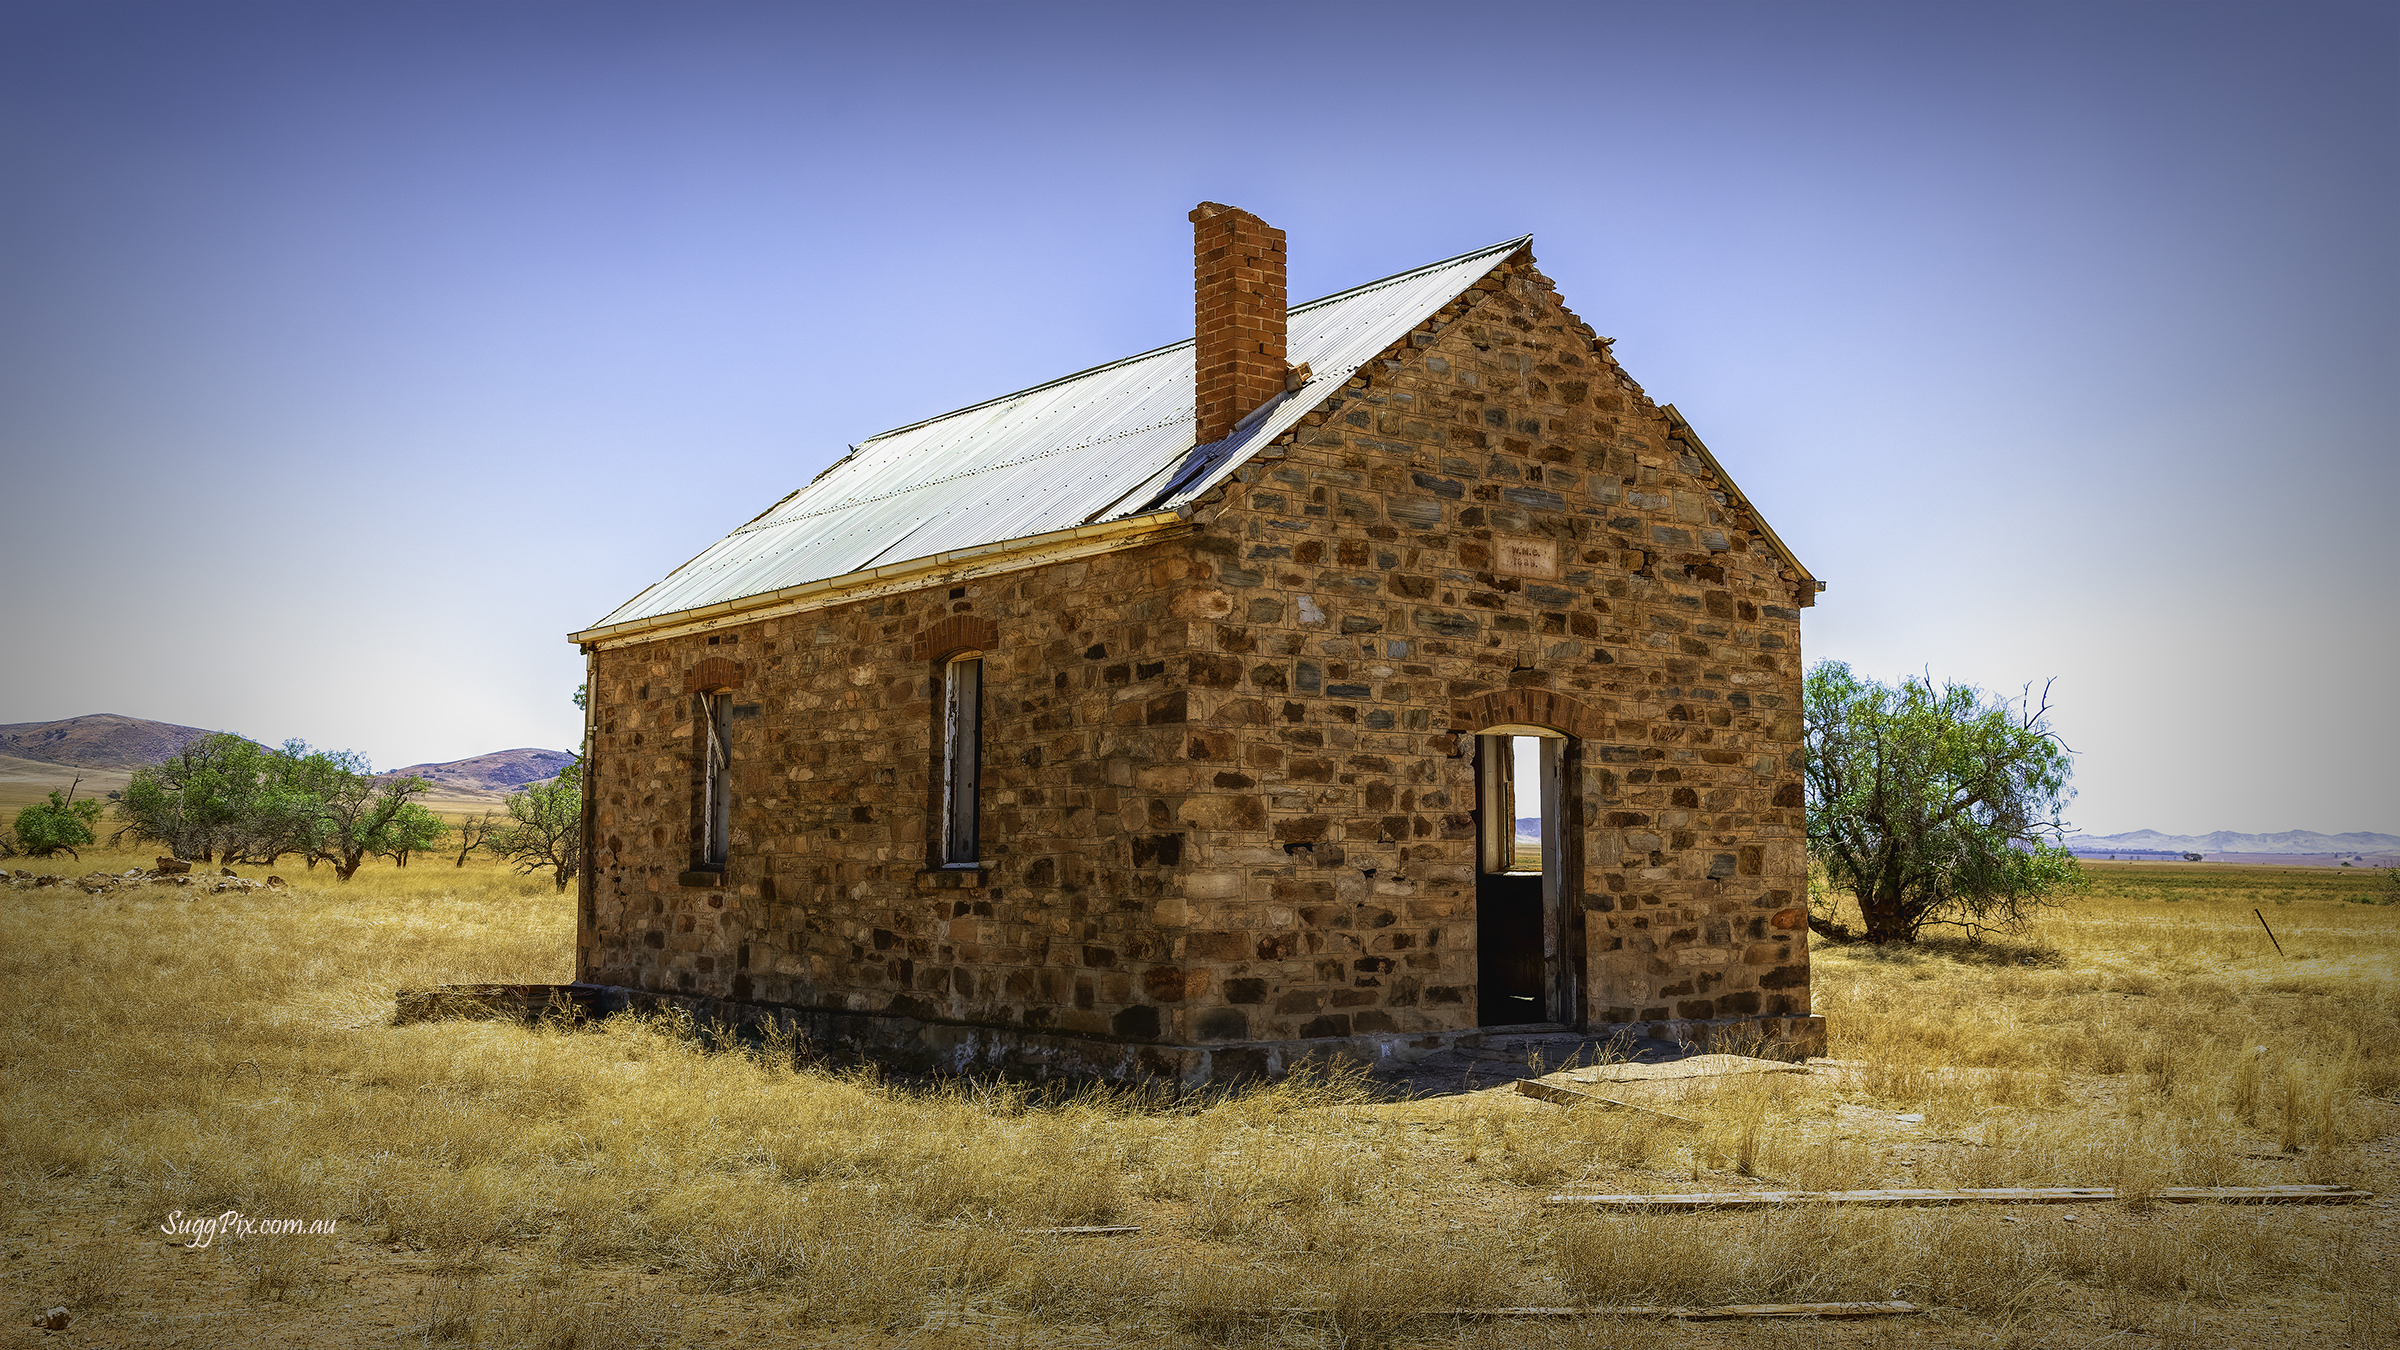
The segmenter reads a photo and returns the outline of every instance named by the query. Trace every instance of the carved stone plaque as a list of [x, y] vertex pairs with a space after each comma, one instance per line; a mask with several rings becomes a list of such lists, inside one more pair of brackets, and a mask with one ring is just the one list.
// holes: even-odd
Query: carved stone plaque
[[1556, 541], [1547, 539], [1500, 536], [1493, 540], [1494, 570], [1496, 574], [1546, 578], [1555, 578], [1558, 574]]

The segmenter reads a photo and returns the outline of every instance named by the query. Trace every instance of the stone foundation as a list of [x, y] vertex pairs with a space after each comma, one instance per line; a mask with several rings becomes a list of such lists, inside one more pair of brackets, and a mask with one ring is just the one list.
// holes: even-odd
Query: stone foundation
[[396, 1023], [452, 1017], [537, 1016], [566, 1007], [581, 1016], [680, 1011], [698, 1025], [726, 1025], [758, 1033], [775, 1026], [805, 1045], [810, 1053], [845, 1062], [871, 1062], [905, 1072], [996, 1076], [1039, 1081], [1111, 1081], [1195, 1088], [1208, 1083], [1280, 1077], [1306, 1064], [1352, 1063], [1378, 1072], [1488, 1041], [1534, 1034], [1578, 1035], [1585, 1040], [1645, 1039], [1796, 1061], [1825, 1053], [1826, 1023], [1819, 1015], [1625, 1023], [1570, 1033], [1556, 1026], [1496, 1027], [1412, 1035], [1371, 1034], [1306, 1041], [1208, 1045], [1145, 1044], [1059, 1033], [928, 1020], [901, 1014], [804, 1008], [582, 983], [559, 985], [471, 985], [399, 992]]

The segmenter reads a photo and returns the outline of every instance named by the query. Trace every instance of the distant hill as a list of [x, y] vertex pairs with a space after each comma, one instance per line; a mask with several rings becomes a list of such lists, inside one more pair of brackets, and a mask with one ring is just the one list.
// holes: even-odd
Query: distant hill
[[[191, 742], [215, 733], [205, 729], [112, 714], [92, 714], [52, 722], [0, 724], [0, 758], [77, 768], [127, 771], [164, 760]], [[439, 790], [472, 794], [504, 794], [555, 776], [576, 757], [567, 752], [520, 747], [449, 762], [415, 764], [392, 772], [426, 778]], [[48, 777], [28, 768], [20, 778]]]
[[417, 776], [450, 791], [504, 794], [555, 776], [576, 758], [571, 753], [533, 748], [518, 748], [447, 762], [418, 764], [391, 771], [385, 776]]
[[0, 725], [0, 755], [55, 764], [97, 768], [130, 769], [164, 760], [191, 742], [214, 733], [204, 729], [111, 714], [92, 714], [51, 722]]
[[2175, 836], [2151, 830], [2139, 830], [2106, 836], [2079, 834], [2065, 839], [2066, 846], [2077, 851], [2160, 851], [2214, 854], [2361, 854], [2400, 851], [2400, 835], [2366, 832], [2355, 832], [2331, 835], [2299, 830], [2267, 834], [2249, 834], [2222, 830], [2199, 836]]

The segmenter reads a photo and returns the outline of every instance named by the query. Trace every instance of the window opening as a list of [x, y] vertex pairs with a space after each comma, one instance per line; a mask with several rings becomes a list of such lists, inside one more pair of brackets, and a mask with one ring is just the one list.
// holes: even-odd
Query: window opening
[[1545, 798], [1545, 781], [1552, 757], [1541, 737], [1518, 735], [1488, 735], [1480, 738], [1479, 768], [1483, 806], [1481, 868], [1487, 873], [1536, 874], [1544, 872], [1549, 832], [1554, 831], [1554, 809]]
[[980, 762], [980, 703], [982, 659], [980, 653], [968, 653], [953, 658], [943, 667], [942, 832], [941, 862], [948, 867], [976, 866], [979, 862], [978, 809]]
[[1505, 870], [1514, 873], [1538, 873], [1543, 870], [1545, 821], [1541, 780], [1543, 759], [1541, 739], [1532, 737], [1507, 737], [1505, 741], [1508, 770], [1508, 815], [1512, 836]]
[[729, 855], [730, 817], [730, 749], [731, 693], [703, 694], [705, 717], [703, 729], [703, 819], [704, 843], [700, 862], [703, 868], [724, 869]]

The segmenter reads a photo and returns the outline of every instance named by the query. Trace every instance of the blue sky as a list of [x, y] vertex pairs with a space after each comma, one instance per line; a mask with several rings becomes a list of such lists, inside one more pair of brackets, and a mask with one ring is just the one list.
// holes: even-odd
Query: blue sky
[[0, 722], [108, 711], [361, 749], [382, 766], [574, 740], [579, 657], [563, 640], [873, 433], [1188, 334], [1188, 207], [1230, 201], [1289, 231], [1295, 300], [1530, 231], [1543, 267], [1655, 398], [1676, 403], [1829, 589], [1805, 623], [1806, 650], [1890, 679], [1917, 670], [2009, 691], [2055, 677], [2056, 724], [2079, 752], [2075, 823], [2096, 830], [2400, 830], [2394, 762], [2395, 407], [2400, 10], [2387, 5], [1382, 5], [1180, 6], [193, 4], [0, 7], [0, 463], [7, 474]]

